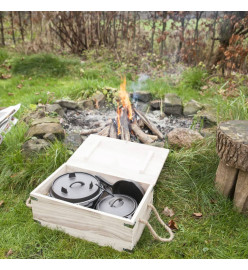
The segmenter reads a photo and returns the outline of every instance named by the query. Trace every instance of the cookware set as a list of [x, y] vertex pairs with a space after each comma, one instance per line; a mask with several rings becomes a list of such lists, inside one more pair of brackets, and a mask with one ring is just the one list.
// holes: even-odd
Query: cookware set
[[77, 204], [115, 215], [127, 218], [131, 218], [133, 215], [144, 194], [144, 190], [138, 183], [131, 180], [120, 180], [112, 184], [110, 183], [103, 177], [82, 172], [73, 172], [64, 174], [55, 179], [50, 189], [50, 196], [58, 199]]

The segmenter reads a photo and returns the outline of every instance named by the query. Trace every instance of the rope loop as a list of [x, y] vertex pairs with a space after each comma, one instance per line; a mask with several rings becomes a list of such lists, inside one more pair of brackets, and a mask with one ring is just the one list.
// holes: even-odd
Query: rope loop
[[153, 228], [149, 222], [145, 220], [141, 219], [139, 219], [139, 223], [140, 222], [146, 225], [150, 231], [150, 232], [154, 238], [155, 239], [162, 242], [169, 242], [173, 240], [174, 236], [174, 234], [170, 228], [164, 223], [154, 205], [150, 204], [148, 204], [148, 208], [149, 207], [153, 210], [155, 214], [157, 219], [160, 223], [170, 235], [170, 237], [168, 238], [163, 238], [158, 235]]

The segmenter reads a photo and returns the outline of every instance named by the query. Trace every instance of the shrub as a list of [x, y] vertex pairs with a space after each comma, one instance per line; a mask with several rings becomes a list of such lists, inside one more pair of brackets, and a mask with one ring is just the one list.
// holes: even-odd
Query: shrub
[[206, 78], [207, 74], [207, 73], [205, 70], [198, 67], [194, 67], [188, 69], [183, 72], [182, 77], [181, 85], [190, 88], [197, 90], [201, 90], [200, 89], [204, 84], [204, 79]]
[[15, 60], [13, 64], [13, 73], [18, 74], [20, 74], [30, 76], [56, 76], [63, 76], [71, 72], [70, 68], [71, 69], [74, 69], [75, 66], [79, 66], [79, 60], [68, 59], [56, 56], [49, 54], [37, 54], [35, 55], [27, 56], [24, 58], [19, 59], [21, 58]]

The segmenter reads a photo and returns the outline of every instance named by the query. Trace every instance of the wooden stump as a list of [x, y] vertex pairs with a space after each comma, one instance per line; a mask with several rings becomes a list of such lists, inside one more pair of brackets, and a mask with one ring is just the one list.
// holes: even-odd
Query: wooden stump
[[215, 182], [216, 186], [221, 193], [227, 197], [234, 198], [234, 203], [240, 212], [248, 212], [248, 121], [242, 120], [234, 120], [219, 124], [217, 130], [216, 147], [218, 155], [221, 159], [217, 170]]

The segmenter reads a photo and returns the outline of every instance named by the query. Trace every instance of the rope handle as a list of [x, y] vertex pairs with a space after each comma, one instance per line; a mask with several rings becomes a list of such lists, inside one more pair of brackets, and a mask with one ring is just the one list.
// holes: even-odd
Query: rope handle
[[145, 220], [141, 219], [139, 219], [139, 223], [140, 222], [146, 225], [150, 231], [150, 232], [154, 238], [154, 239], [158, 240], [162, 242], [169, 242], [173, 240], [174, 236], [174, 235], [171, 229], [164, 223], [154, 205], [150, 204], [148, 204], [148, 208], [149, 206], [154, 212], [157, 218], [160, 223], [170, 235], [170, 237], [168, 238], [163, 238], [158, 235], [153, 228], [149, 222]]
[[28, 208], [32, 208], [31, 202], [31, 198], [29, 196], [28, 199], [26, 201], [26, 205]]

